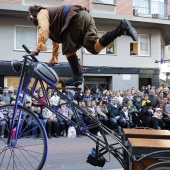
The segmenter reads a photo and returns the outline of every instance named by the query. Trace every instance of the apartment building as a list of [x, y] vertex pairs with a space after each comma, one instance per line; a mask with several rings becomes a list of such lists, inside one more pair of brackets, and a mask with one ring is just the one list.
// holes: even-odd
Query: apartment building
[[[37, 28], [27, 19], [28, 13], [28, 6], [33, 4], [45, 6], [53, 6], [69, 4], [78, 4], [86, 7], [94, 18], [99, 35], [102, 35], [118, 26], [121, 20], [125, 18], [129, 20], [137, 31], [139, 36], [138, 42], [134, 42], [130, 37], [126, 36], [118, 37], [115, 41], [110, 44], [97, 55], [92, 54], [82, 47], [77, 53], [84, 72], [85, 81], [83, 84], [82, 88], [94, 90], [99, 87], [102, 90], [106, 89], [117, 90], [126, 90], [135, 87], [135, 89], [140, 89], [144, 86], [150, 84], [157, 87], [161, 85], [170, 86], [169, 64], [162, 62], [169, 59], [169, 51], [168, 46], [170, 43], [170, 0], [89, 0], [19, 0], [12, 1], [6, 0], [0, 0], [0, 34], [1, 40], [0, 61], [0, 86], [17, 86], [19, 77], [19, 75], [13, 71], [10, 62], [15, 59], [22, 60], [22, 55], [26, 54], [22, 48], [22, 44], [26, 44], [31, 50], [34, 50], [36, 46], [37, 34]], [[71, 76], [71, 71], [66, 59], [61, 50], [59, 58], [60, 65], [54, 67], [55, 72], [56, 71], [60, 78], [65, 78]], [[50, 40], [48, 40], [48, 51], [39, 53], [38, 59], [43, 62], [48, 62], [51, 57], [51, 53], [52, 45]], [[108, 48], [111, 52], [107, 52]], [[158, 62], [155, 63], [156, 59]]]

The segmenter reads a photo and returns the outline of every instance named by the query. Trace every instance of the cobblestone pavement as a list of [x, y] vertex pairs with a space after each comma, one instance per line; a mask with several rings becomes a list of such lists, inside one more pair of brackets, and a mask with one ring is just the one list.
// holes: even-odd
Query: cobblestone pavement
[[[91, 148], [95, 147], [95, 143], [90, 139], [86, 136], [82, 136], [81, 138], [72, 138], [62, 137], [49, 139], [49, 146], [48, 157], [45, 165], [43, 169], [44, 170], [93, 170], [123, 170], [123, 169], [119, 163], [112, 155], [106, 154], [105, 157], [109, 162], [107, 162], [103, 168], [95, 167], [87, 163], [86, 162], [87, 157], [89, 152]], [[112, 140], [114, 139], [109, 139]]]

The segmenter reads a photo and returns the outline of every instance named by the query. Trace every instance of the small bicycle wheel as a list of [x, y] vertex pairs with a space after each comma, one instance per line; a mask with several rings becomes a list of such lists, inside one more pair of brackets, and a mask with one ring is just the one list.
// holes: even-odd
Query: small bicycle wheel
[[[26, 170], [35, 169], [39, 170], [42, 169], [46, 160], [48, 149], [47, 137], [46, 132], [44, 127], [40, 121], [34, 113], [27, 109], [21, 106], [18, 106], [16, 117], [14, 122], [14, 126], [10, 137], [10, 125], [12, 122], [12, 117], [14, 110], [14, 105], [6, 105], [1, 107], [0, 106], [0, 111], [3, 112], [4, 116], [5, 124], [4, 136], [1, 136], [0, 141], [0, 169], [9, 170], [14, 169], [12, 170], [22, 169]], [[1, 131], [3, 129], [1, 128], [0, 128]]]

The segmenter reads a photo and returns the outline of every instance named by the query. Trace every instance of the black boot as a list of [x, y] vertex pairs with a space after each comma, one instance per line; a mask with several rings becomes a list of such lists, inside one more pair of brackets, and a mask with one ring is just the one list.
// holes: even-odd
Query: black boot
[[118, 37], [122, 35], [127, 35], [131, 37], [134, 41], [137, 41], [138, 39], [138, 35], [136, 30], [134, 29], [129, 21], [125, 19], [123, 19], [118, 27], [114, 30], [110, 32], [108, 32], [99, 39], [100, 44], [104, 47], [105, 47], [111, 43], [112, 42]]
[[73, 77], [72, 77], [68, 79], [63, 81], [64, 84], [68, 86], [77, 86], [81, 85], [84, 80], [83, 76], [82, 75], [82, 69], [81, 71], [80, 66], [77, 55], [72, 55], [74, 56], [71, 56], [67, 58], [70, 65], [72, 69], [73, 73]]

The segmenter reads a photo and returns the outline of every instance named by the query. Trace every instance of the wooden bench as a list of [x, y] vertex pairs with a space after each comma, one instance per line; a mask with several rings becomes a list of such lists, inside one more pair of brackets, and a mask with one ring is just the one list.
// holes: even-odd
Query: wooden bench
[[[128, 138], [128, 149], [132, 155], [132, 157], [138, 160], [143, 157], [139, 162], [146, 168], [150, 166], [155, 163], [157, 163], [161, 161], [166, 161], [166, 163], [164, 164], [158, 165], [151, 169], [154, 169], [160, 167], [170, 167], [170, 140], [159, 139], [155, 139], [137, 138]], [[134, 170], [143, 170], [139, 165], [139, 163], [137, 162], [131, 161], [129, 157], [129, 169]], [[150, 156], [144, 157], [148, 154], [150, 154]], [[153, 152], [157, 152], [156, 154], [152, 154]]]

